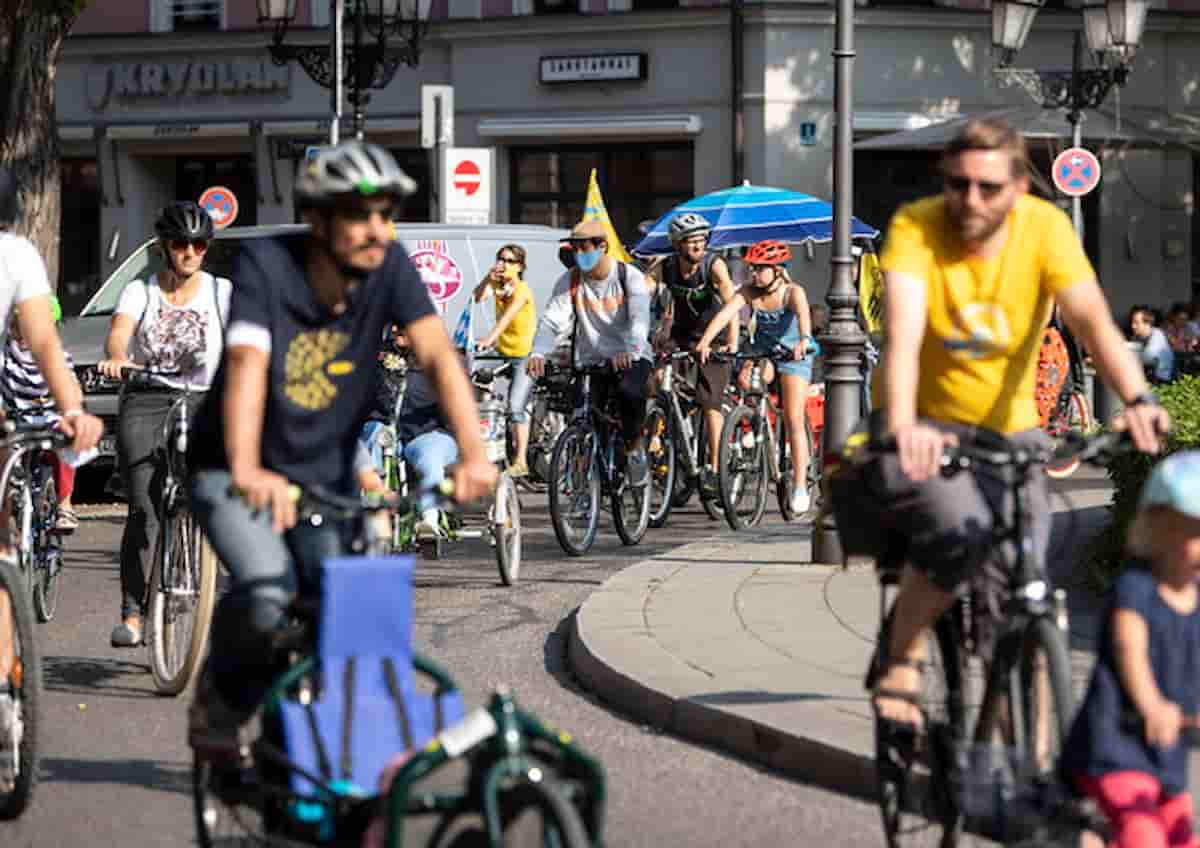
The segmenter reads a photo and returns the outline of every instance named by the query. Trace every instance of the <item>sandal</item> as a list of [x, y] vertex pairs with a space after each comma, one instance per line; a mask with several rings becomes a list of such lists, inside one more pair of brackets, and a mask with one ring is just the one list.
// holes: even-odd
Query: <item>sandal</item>
[[69, 534], [74, 532], [78, 529], [79, 523], [78, 516], [76, 512], [73, 508], [60, 506], [58, 509], [58, 515], [53, 530], [55, 532], [65, 534]]

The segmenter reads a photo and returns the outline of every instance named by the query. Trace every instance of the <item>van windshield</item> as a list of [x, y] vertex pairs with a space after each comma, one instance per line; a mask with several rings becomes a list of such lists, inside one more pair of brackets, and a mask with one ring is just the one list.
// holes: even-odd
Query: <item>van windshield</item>
[[[144, 280], [153, 274], [159, 273], [165, 267], [161, 249], [157, 241], [150, 241], [138, 248], [117, 270], [81, 311], [80, 316], [108, 316], [115, 312], [125, 287], [134, 280]], [[221, 238], [211, 241], [205, 259], [204, 269], [217, 276], [230, 277], [234, 260], [241, 246], [242, 238]]]

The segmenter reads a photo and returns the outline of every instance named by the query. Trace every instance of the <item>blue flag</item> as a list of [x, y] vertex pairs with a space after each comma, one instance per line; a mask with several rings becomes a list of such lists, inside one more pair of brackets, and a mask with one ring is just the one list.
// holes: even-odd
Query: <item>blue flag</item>
[[452, 340], [455, 347], [466, 352], [468, 372], [473, 366], [474, 346], [473, 331], [473, 298], [469, 298], [467, 304], [461, 312], [456, 325]]

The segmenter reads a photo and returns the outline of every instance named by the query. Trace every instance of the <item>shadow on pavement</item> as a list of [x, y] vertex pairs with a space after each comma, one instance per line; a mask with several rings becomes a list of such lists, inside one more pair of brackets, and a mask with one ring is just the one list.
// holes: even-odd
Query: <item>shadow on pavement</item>
[[99, 694], [117, 694], [152, 699], [159, 697], [146, 688], [138, 688], [133, 686], [113, 685], [117, 681], [122, 681], [131, 677], [144, 678], [149, 676], [149, 666], [143, 663], [104, 658], [59, 656], [46, 656], [44, 660], [44, 685], [47, 691], [70, 693], [91, 696]]
[[85, 784], [119, 784], [152, 788], [156, 790], [188, 795], [192, 793], [191, 766], [168, 767], [159, 761], [145, 759], [123, 760], [88, 760], [69, 758], [42, 758], [40, 762], [41, 768], [41, 780], [45, 782]]
[[750, 690], [704, 694], [689, 696], [686, 700], [703, 704], [724, 705], [787, 703], [794, 703], [818, 701], [845, 701], [844, 697], [815, 693], [773, 693]]

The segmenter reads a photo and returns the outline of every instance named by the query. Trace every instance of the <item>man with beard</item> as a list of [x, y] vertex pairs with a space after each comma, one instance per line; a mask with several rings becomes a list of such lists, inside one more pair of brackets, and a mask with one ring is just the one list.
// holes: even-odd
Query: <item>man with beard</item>
[[[885, 721], [910, 727], [920, 725], [920, 673], [925, 631], [949, 607], [959, 586], [997, 553], [990, 503], [1006, 495], [990, 477], [967, 472], [944, 478], [938, 471], [945, 446], [976, 441], [1031, 447], [1041, 444], [1034, 390], [1039, 343], [1055, 302], [1068, 325], [1092, 352], [1098, 369], [1127, 406], [1117, 426], [1128, 428], [1138, 449], [1156, 453], [1169, 423], [1116, 326], [1091, 265], [1066, 215], [1051, 203], [1029, 195], [1028, 159], [1023, 138], [1003, 121], [971, 120], [945, 149], [942, 160], [944, 193], [903, 206], [891, 220], [880, 264], [886, 274], [881, 411], [873, 421], [873, 431], [894, 437], [898, 452], [877, 457], [873, 496], [890, 526], [908, 539], [909, 561], [893, 611], [893, 620], [873, 698], [874, 710]], [[1036, 473], [1025, 496], [1035, 559], [1045, 561], [1050, 516], [1043, 473]], [[996, 556], [996, 564], [1009, 569], [1013, 564]], [[859, 528], [856, 532], [879, 532], [879, 528]]]

